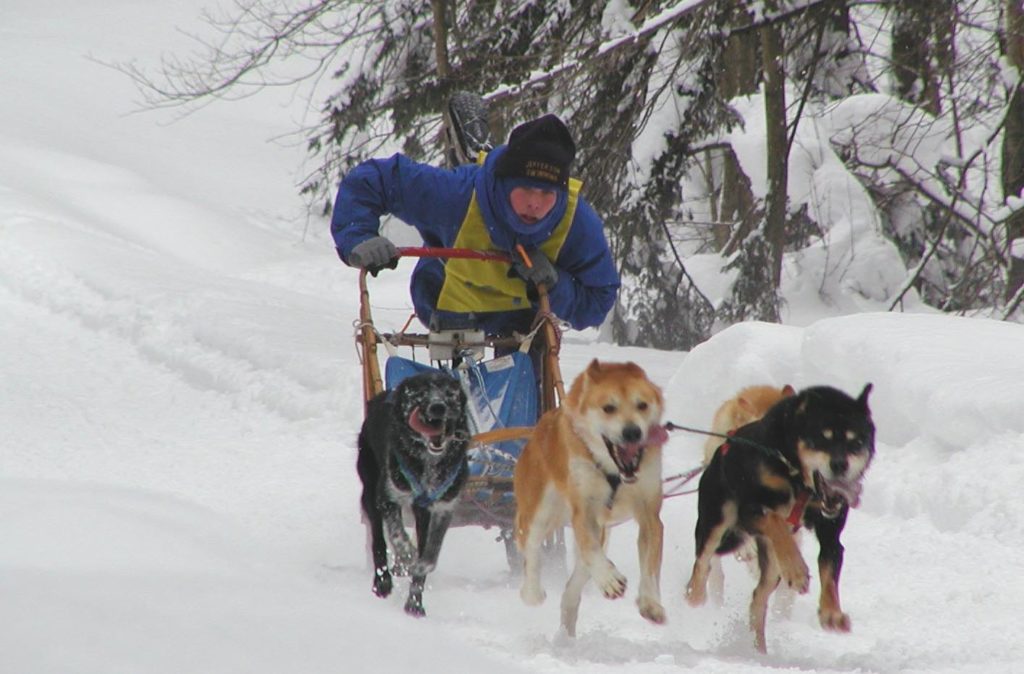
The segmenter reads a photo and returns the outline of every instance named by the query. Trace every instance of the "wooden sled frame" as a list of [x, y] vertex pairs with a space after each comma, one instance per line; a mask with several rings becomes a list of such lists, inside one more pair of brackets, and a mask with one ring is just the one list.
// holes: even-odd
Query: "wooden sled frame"
[[[393, 333], [380, 333], [375, 329], [371, 311], [366, 269], [359, 273], [360, 311], [357, 335], [357, 345], [362, 363], [364, 404], [384, 390], [384, 384], [378, 360], [377, 347], [385, 341], [395, 346], [428, 347], [430, 335], [403, 332]], [[542, 285], [539, 289], [539, 307], [537, 322], [543, 322], [540, 333], [544, 350], [541, 381], [540, 413], [556, 408], [565, 396], [564, 385], [558, 360], [560, 343], [560, 336], [551, 311], [546, 289]], [[512, 264], [512, 258], [506, 254], [489, 251], [453, 248], [425, 248], [405, 247], [398, 249], [400, 257], [468, 258], [493, 261], [508, 264]], [[519, 341], [512, 337], [486, 337], [481, 344], [459, 343], [450, 345], [454, 347], [464, 346], [505, 347], [518, 347]], [[484, 441], [494, 441], [493, 437]]]

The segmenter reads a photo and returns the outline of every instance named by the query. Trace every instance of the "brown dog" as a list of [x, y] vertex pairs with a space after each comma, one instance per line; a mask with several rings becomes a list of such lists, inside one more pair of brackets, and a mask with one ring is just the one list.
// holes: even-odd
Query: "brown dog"
[[543, 414], [517, 462], [514, 475], [517, 544], [524, 557], [524, 579], [520, 594], [525, 603], [536, 606], [546, 598], [540, 582], [540, 552], [543, 541], [558, 527], [571, 522], [577, 549], [575, 566], [561, 600], [561, 623], [567, 634], [574, 637], [582, 589], [592, 577], [605, 597], [614, 599], [625, 595], [626, 579], [604, 553], [610, 525], [632, 518], [638, 522], [641, 576], [637, 601], [641, 616], [659, 625], [666, 620], [659, 589], [664, 530], [660, 517], [662, 499], [661, 446], [668, 437], [660, 422], [664, 405], [661, 391], [635, 363], [599, 363], [596, 359], [575, 380], [561, 407]]

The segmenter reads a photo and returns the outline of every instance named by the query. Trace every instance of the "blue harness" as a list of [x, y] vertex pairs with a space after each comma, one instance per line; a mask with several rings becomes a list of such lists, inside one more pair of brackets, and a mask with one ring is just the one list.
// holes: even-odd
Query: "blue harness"
[[399, 454], [395, 453], [393, 456], [401, 474], [408, 484], [413, 494], [413, 504], [419, 507], [427, 508], [436, 502], [449, 490], [456, 480], [462, 467], [461, 464], [457, 465], [441, 485], [432, 491], [427, 491], [411, 471], [410, 472]]

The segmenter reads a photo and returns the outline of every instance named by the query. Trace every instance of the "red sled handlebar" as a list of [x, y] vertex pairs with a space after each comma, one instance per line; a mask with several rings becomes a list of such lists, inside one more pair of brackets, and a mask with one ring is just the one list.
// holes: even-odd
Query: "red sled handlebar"
[[[539, 310], [538, 320], [543, 320], [543, 331], [547, 347], [545, 356], [543, 409], [554, 409], [566, 396], [558, 362], [559, 340], [556, 327], [553, 322], [547, 290], [542, 284], [537, 286]], [[384, 388], [376, 357], [376, 345], [380, 339], [373, 328], [366, 278], [367, 270], [362, 268], [359, 275], [360, 301], [359, 342], [363, 348], [364, 372], [364, 395], [367, 402]], [[461, 248], [427, 247], [398, 247], [399, 257], [440, 258], [446, 259], [455, 258], [486, 260], [511, 264], [517, 259], [512, 255], [504, 252]], [[525, 264], [530, 267], [530, 259], [523, 247], [516, 245], [517, 252]]]
[[398, 252], [401, 257], [436, 258], [450, 259], [455, 258], [499, 261], [509, 263], [513, 261], [512, 256], [502, 252], [460, 248], [428, 247], [399, 247]]

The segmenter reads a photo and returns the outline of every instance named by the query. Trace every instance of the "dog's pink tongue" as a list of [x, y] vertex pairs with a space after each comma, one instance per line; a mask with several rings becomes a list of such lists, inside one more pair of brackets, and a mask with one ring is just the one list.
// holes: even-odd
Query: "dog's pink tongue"
[[623, 464], [629, 465], [632, 464], [640, 452], [643, 446], [639, 443], [629, 443], [618, 446], [618, 451], [619, 457]]
[[660, 425], [650, 427], [648, 434], [647, 445], [652, 446], [660, 446], [665, 444], [669, 438], [668, 433], [664, 426]]
[[862, 489], [862, 486], [859, 482], [847, 483], [847, 493], [846, 491], [847, 501], [852, 508], [857, 508], [860, 504], [860, 497]]
[[408, 426], [425, 437], [434, 437], [441, 434], [441, 428], [435, 428], [426, 424], [421, 420], [418, 407], [415, 407], [411, 412], [408, 419]]
[[645, 442], [630, 443], [626, 443], [619, 446], [618, 451], [621, 460], [626, 464], [630, 464], [634, 462], [644, 447], [652, 447], [664, 445], [668, 438], [668, 434], [665, 428], [659, 424], [650, 428]]
[[825, 483], [825, 491], [830, 494], [839, 496], [852, 508], [857, 508], [860, 503], [860, 498], [863, 487], [861, 483], [857, 481], [837, 480]]

